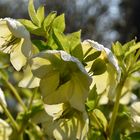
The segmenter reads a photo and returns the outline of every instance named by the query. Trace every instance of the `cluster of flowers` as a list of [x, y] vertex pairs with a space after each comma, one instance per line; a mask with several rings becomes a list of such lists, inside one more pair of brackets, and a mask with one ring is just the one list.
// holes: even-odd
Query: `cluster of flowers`
[[[114, 90], [119, 81], [120, 81], [121, 71], [116, 58], [110, 50], [102, 45], [92, 40], [86, 40], [81, 43], [83, 55], [83, 59], [82, 61], [63, 50], [46, 50], [39, 52], [32, 43], [29, 31], [18, 21], [10, 18], [0, 19], [0, 51], [10, 54], [10, 61], [13, 67], [18, 71], [23, 70], [25, 74], [23, 79], [19, 83], [19, 87], [23, 87], [30, 88], [40, 87], [41, 94], [44, 105], [45, 118], [37, 121], [36, 123], [42, 123], [42, 126], [47, 134], [48, 135], [57, 139], [76, 139], [85, 140], [87, 136], [89, 124], [89, 117], [86, 110], [85, 105], [85, 101], [88, 100], [89, 92], [96, 84], [97, 93], [106, 95], [100, 101], [101, 104], [106, 103], [110, 100], [115, 99]], [[1, 89], [0, 92], [0, 101], [6, 106], [5, 98]], [[8, 124], [0, 119], [2, 125], [7, 128]], [[11, 130], [8, 130], [7, 137], [11, 134]]]
[[[112, 93], [113, 88], [116, 84], [116, 81], [119, 81], [120, 73], [119, 67], [116, 60], [111, 51], [98, 43], [91, 40], [85, 40], [82, 44], [83, 51], [85, 58], [86, 67], [76, 58], [72, 56], [66, 52], [62, 50], [48, 50], [36, 53], [33, 46], [31, 41], [30, 34], [26, 28], [18, 21], [10, 18], [0, 19], [0, 50], [5, 53], [9, 53], [11, 63], [16, 70], [19, 71], [24, 67], [25, 73], [25, 77], [19, 82], [19, 86], [22, 87], [34, 88], [40, 86], [41, 93], [43, 102], [44, 102], [44, 107], [46, 111], [46, 115], [48, 119], [44, 123], [43, 119], [43, 127], [45, 127], [45, 131], [50, 135], [54, 135], [56, 138], [61, 137], [60, 132], [61, 134], [60, 127], [63, 132], [67, 126], [70, 132], [73, 127], [73, 137], [77, 136], [76, 137], [80, 139], [85, 139], [86, 134], [88, 130], [88, 116], [85, 109], [85, 102], [88, 96], [89, 90], [95, 83], [99, 94], [103, 92], [107, 89]], [[100, 77], [95, 74], [91, 71], [92, 61], [88, 61], [89, 57], [98, 52], [99, 61], [103, 60], [107, 62], [107, 71]], [[67, 119], [67, 113], [72, 112], [72, 114], [68, 121], [63, 125], [62, 125]], [[3, 93], [2, 91], [0, 95], [2, 102], [6, 105]], [[104, 76], [106, 81], [103, 82], [104, 84], [99, 83], [102, 76]], [[113, 75], [110, 79], [110, 70], [112, 70]], [[68, 134], [65, 133], [65, 137], [71, 134], [69, 131]], [[58, 119], [60, 121], [54, 121]], [[72, 135], [68, 137], [72, 137]]]

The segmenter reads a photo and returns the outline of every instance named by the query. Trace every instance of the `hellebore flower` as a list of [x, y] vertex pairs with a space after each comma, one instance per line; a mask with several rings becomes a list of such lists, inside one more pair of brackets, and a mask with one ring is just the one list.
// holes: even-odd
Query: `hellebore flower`
[[11, 135], [12, 131], [12, 129], [7, 122], [1, 119], [0, 120], [0, 140], [9, 140], [9, 136]]
[[[35, 116], [32, 121], [33, 121], [36, 123], [41, 123], [44, 131], [49, 137], [50, 138], [58, 140], [87, 140], [87, 135], [89, 128], [89, 120], [86, 111], [81, 112], [71, 107], [69, 104], [65, 103], [61, 103], [61, 104], [48, 105], [44, 105], [45, 111], [40, 112], [40, 115]], [[37, 116], [43, 116], [40, 120], [40, 117]]]
[[116, 85], [120, 79], [121, 72], [119, 67], [118, 64], [117, 60], [111, 51], [107, 48], [106, 48], [102, 45], [92, 40], [85, 40], [82, 44], [83, 51], [84, 55], [84, 59], [83, 61], [85, 65], [85, 67], [89, 73], [90, 74], [91, 74], [94, 80], [93, 79], [92, 86], [95, 85], [96, 85], [97, 91], [98, 94], [102, 94], [108, 91], [108, 94], [109, 98], [113, 98], [115, 96], [111, 94], [115, 93], [113, 92], [116, 86]]
[[30, 35], [28, 31], [26, 29], [21, 23], [14, 19], [8, 18], [3, 18], [5, 19], [0, 19], [0, 51], [4, 52], [5, 53], [9, 53], [10, 55], [10, 60], [14, 68], [18, 71], [26, 64], [27, 58], [29, 58], [31, 55], [31, 51], [32, 45], [30, 39]]
[[[2, 91], [0, 87], [0, 101], [3, 105], [7, 106], [7, 105], [3, 91]], [[3, 112], [3, 110], [1, 106], [0, 107], [0, 112]]]
[[40, 83], [40, 87], [41, 93], [43, 97], [43, 101], [47, 104], [70, 103], [71, 107], [72, 107], [82, 112], [85, 108], [84, 103], [88, 96], [89, 88], [91, 83], [91, 79], [90, 77], [79, 60], [65, 52], [63, 51], [49, 50], [40, 53], [34, 56], [31, 60], [31, 68], [34, 76], [39, 78], [41, 79]]
[[132, 125], [134, 128], [135, 129], [140, 129], [140, 102], [138, 101], [136, 102], [135, 102], [131, 105], [130, 109], [131, 115]]
[[40, 80], [40, 79], [34, 76], [33, 75], [31, 71], [31, 69], [29, 65], [28, 65], [24, 68], [23, 69], [24, 75], [22, 80], [20, 81], [18, 85], [19, 87], [28, 88], [34, 88], [39, 86]]

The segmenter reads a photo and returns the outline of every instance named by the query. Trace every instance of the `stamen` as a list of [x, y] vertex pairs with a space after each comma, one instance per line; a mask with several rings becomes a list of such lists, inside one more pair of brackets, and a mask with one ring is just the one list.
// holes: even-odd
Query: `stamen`
[[[20, 42], [21, 39], [15, 37], [10, 34], [11, 35], [9, 35], [5, 37], [0, 37], [6, 41], [2, 44], [2, 45], [0, 49], [2, 51], [6, 51], [6, 53], [10, 53], [16, 48], [18, 44], [16, 43]], [[16, 46], [16, 44], [17, 44], [17, 45]]]

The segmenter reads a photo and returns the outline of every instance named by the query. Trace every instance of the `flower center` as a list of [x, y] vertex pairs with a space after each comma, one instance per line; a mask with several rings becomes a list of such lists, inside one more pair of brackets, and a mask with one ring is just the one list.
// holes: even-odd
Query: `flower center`
[[16, 37], [10, 34], [11, 35], [9, 35], [5, 37], [1, 37], [4, 41], [4, 42], [1, 47], [0, 50], [6, 53], [10, 53], [14, 50], [17, 45], [17, 43], [19, 43], [21, 39], [20, 38], [16, 38]]

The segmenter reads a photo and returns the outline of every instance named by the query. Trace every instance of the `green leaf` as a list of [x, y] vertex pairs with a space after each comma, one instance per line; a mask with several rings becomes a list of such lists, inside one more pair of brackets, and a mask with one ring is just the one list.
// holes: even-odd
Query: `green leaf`
[[48, 31], [49, 26], [50, 26], [55, 18], [57, 13], [53, 11], [53, 12], [50, 13], [45, 19], [43, 24], [45, 32], [46, 31]]
[[44, 50], [51, 49], [45, 44], [47, 43], [41, 40], [32, 40], [32, 43], [40, 50], [38, 51], [42, 51]]
[[68, 43], [69, 41], [70, 53], [71, 55], [76, 57], [77, 58], [78, 58], [81, 62], [83, 58], [83, 54], [81, 42], [81, 30], [76, 32], [66, 35], [68, 36], [66, 36], [67, 38]]
[[37, 9], [37, 17], [39, 21], [40, 25], [41, 25], [45, 17], [44, 6], [43, 5], [41, 6]]
[[105, 61], [99, 58], [97, 59], [93, 62], [93, 63], [91, 67], [90, 72], [93, 72], [93, 75], [98, 75], [103, 74], [106, 70], [107, 69]]
[[131, 71], [132, 68], [136, 62], [135, 61], [135, 51], [133, 52], [126, 57], [125, 58], [124, 60], [125, 64], [127, 70]]
[[139, 70], [140, 70], [140, 61], [139, 61], [135, 63], [130, 72], [131, 73], [135, 72]]
[[135, 51], [140, 48], [140, 42], [138, 43], [133, 46], [131, 46], [131, 48], [125, 53], [125, 57], [127, 57], [127, 56]]
[[90, 100], [86, 102], [86, 106], [88, 111], [92, 111], [95, 107], [95, 103], [96, 104], [94, 100]]
[[65, 29], [65, 19], [64, 14], [60, 14], [62, 15], [56, 17], [53, 22], [52, 25], [52, 27], [60, 31], [61, 32], [63, 32]]
[[114, 45], [113, 43], [112, 49], [113, 53], [117, 56], [122, 56], [124, 53], [123, 49], [121, 44], [117, 41]]
[[57, 50], [58, 48], [57, 44], [55, 42], [52, 34], [53, 34], [52, 30], [49, 34], [48, 38], [46, 39], [48, 39], [47, 42], [47, 47], [48, 45], [50, 49], [51, 48], [53, 50]]
[[37, 17], [37, 15], [35, 9], [33, 1], [35, 0], [29, 0], [28, 9], [29, 15], [31, 19], [35, 25], [39, 26], [39, 21]]
[[30, 20], [24, 19], [19, 19], [20, 22], [30, 31], [37, 29], [38, 27], [31, 22]]
[[124, 44], [122, 48], [123, 48], [123, 51], [126, 52], [132, 47], [130, 46], [134, 46], [136, 43], [136, 39], [134, 39]]
[[44, 27], [39, 27], [37, 26], [29, 20], [23, 19], [18, 20], [33, 34], [38, 36], [42, 36], [45, 37], [46, 33], [43, 28]]
[[69, 53], [69, 48], [70, 50], [69, 45], [68, 41], [66, 37], [63, 33], [56, 29], [54, 29], [53, 32], [53, 38], [58, 47], [59, 50], [63, 50]]
[[67, 35], [67, 38], [71, 46], [71, 51], [75, 49], [75, 47], [81, 43], [81, 30], [76, 32], [75, 32]]
[[30, 31], [31, 33], [38, 36], [43, 36], [44, 38], [46, 34], [42, 27], [38, 28], [35, 29]]

